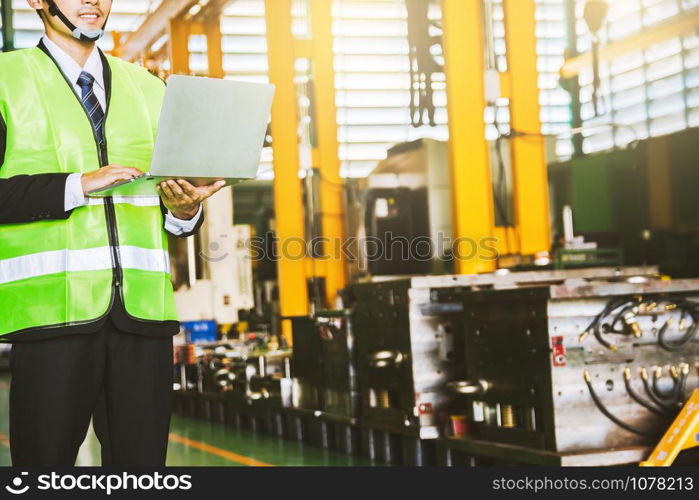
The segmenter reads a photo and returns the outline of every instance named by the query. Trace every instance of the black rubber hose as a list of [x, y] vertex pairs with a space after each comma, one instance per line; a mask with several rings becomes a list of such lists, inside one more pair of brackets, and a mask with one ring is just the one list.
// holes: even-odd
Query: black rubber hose
[[635, 391], [631, 385], [630, 377], [628, 378], [624, 376], [625, 385], [627, 392], [631, 398], [639, 404], [658, 416], [668, 419], [672, 419], [675, 415], [671, 415], [668, 411], [663, 408], [655, 406], [650, 402], [644, 399]]
[[616, 350], [616, 346], [614, 346], [603, 338], [600, 331], [599, 330], [599, 325], [596, 325], [593, 329], [593, 333], [597, 341], [601, 344], [608, 349], [612, 350]]
[[667, 404], [658, 398], [654, 392], [649, 381], [647, 376], [642, 376], [642, 379], [645, 391], [647, 395], [651, 400], [655, 404], [671, 413], [675, 411], [675, 409], [671, 407], [667, 406]]
[[600, 400], [595, 392], [588, 372], [586, 370], [585, 375], [585, 381], [588, 387], [589, 392], [593, 400], [599, 411], [605, 415], [610, 420], [620, 427], [632, 433], [643, 436], [656, 437], [661, 434], [657, 432], [651, 432], [639, 429], [636, 428], [620, 420], [607, 409]]
[[658, 371], [654, 371], [653, 378], [652, 386], [654, 394], [661, 400], [668, 404], [672, 404], [677, 402], [677, 394], [679, 386], [679, 379], [672, 378], [673, 383], [672, 387], [668, 393], [664, 393], [660, 389], [658, 383], [661, 377], [657, 375]]
[[688, 328], [686, 333], [679, 340], [671, 342], [666, 339], [666, 335], [670, 324], [666, 323], [660, 330], [658, 334], [658, 343], [665, 349], [669, 351], [678, 351], [683, 349], [693, 341], [699, 328], [699, 303], [690, 300], [679, 296], [676, 300], [664, 300], [665, 303], [672, 303], [677, 308], [682, 309], [682, 318], [684, 319], [687, 314], [692, 318], [692, 325]]
[[687, 369], [680, 369], [680, 379], [677, 390], [676, 395], [677, 406], [683, 406], [685, 402], [685, 394], [686, 386], [689, 376], [689, 370], [687, 366]]
[[693, 322], [683, 337], [676, 341], [671, 342], [666, 339], [667, 331], [669, 327], [669, 322], [666, 322], [661, 328], [658, 333], [658, 342], [660, 346], [669, 351], [676, 352], [684, 349], [693, 341], [699, 326], [699, 314], [693, 310], [688, 310]]
[[637, 306], [636, 302], [622, 308], [615, 316], [611, 323], [611, 333], [620, 334], [626, 334], [628, 330], [627, 331], [627, 326], [624, 322], [620, 330], [616, 329], [616, 324], [623, 320], [623, 316], [629, 311], [631, 311]]
[[600, 330], [600, 324], [602, 320], [616, 309], [633, 300], [633, 297], [621, 297], [623, 298], [618, 298], [609, 302], [601, 312], [594, 318], [585, 331], [588, 332], [591, 330], [597, 341], [605, 347], [611, 350], [616, 350], [616, 347], [604, 339]]

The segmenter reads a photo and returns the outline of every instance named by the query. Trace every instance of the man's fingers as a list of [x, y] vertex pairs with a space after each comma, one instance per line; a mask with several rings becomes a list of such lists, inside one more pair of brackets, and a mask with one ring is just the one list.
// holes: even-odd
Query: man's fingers
[[160, 182], [161, 189], [164, 194], [168, 199], [172, 199], [176, 198], [172, 191], [171, 187], [169, 186], [167, 182], [162, 182], [161, 184]]
[[188, 195], [183, 191], [176, 181], [172, 180], [168, 180], [167, 183], [171, 189], [173, 193], [178, 199], [178, 201], [182, 202], [187, 203], [191, 202]]
[[121, 181], [131, 179], [140, 175], [139, 171], [135, 169], [126, 168], [122, 169], [113, 169], [107, 173], [106, 180], [111, 184]]
[[120, 174], [113, 174], [106, 178], [106, 179], [108, 183], [107, 185], [109, 185], [122, 181], [131, 179], [133, 176], [129, 174], [122, 173]]
[[127, 168], [127, 170], [130, 174], [135, 176], [139, 176], [144, 174], [145, 173], [140, 170], [135, 168]]
[[177, 183], [186, 194], [194, 201], [198, 200], [200, 195], [199, 191], [192, 185], [187, 181], [183, 179], [177, 179]]
[[207, 198], [211, 196], [220, 190], [225, 186], [226, 182], [222, 180], [221, 181], [217, 181], [217, 182], [208, 186], [203, 187], [202, 190], [203, 189], [205, 193], [205, 197]]
[[116, 165], [112, 165], [108, 167], [110, 173], [117, 173], [126, 175], [131, 176], [138, 175], [142, 175], [143, 173], [142, 171], [136, 168], [132, 167], [128, 167]]
[[173, 193], [175, 195], [179, 197], [183, 195], [184, 193], [180, 187], [176, 182], [172, 180], [167, 180], [166, 183]]

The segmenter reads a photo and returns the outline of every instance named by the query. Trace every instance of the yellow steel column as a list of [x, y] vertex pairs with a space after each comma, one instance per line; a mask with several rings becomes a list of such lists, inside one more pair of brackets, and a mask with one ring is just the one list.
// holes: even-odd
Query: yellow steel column
[[[277, 87], [272, 112], [272, 128], [274, 159], [274, 193], [276, 228], [276, 233], [280, 243], [278, 250], [278, 274], [281, 316], [308, 315], [308, 300], [304, 262], [299, 259], [290, 259], [284, 250], [294, 253], [299, 251], [294, 248], [285, 248], [304, 240], [304, 228], [301, 184], [299, 178], [299, 149], [297, 95], [295, 83], [294, 54], [294, 40], [292, 34], [291, 0], [265, 0], [269, 69], [270, 82]], [[287, 320], [283, 324], [282, 333], [290, 343], [290, 324]]]
[[334, 303], [338, 289], [345, 286], [345, 263], [342, 253], [338, 251], [340, 243], [344, 237], [344, 220], [343, 181], [340, 175], [340, 167], [338, 137], [332, 22], [332, 2], [327, 0], [310, 0], [310, 9], [312, 40], [315, 110], [315, 128], [318, 139], [318, 165], [321, 176], [321, 190], [320, 194], [323, 236], [327, 242], [324, 246], [324, 253], [326, 260], [326, 297], [329, 307]]
[[188, 41], [190, 33], [188, 23], [180, 18], [172, 18], [169, 23], [169, 41], [171, 69], [171, 74], [184, 74], [186, 75], [190, 73]]
[[204, 23], [204, 30], [207, 40], [208, 76], [214, 78], [224, 78], [225, 74], [223, 66], [222, 39], [220, 26], [221, 18], [218, 16], [208, 19]]
[[[454, 237], [461, 242], [457, 249], [456, 272], [466, 274], [494, 271], [497, 262], [483, 253], [481, 249], [485, 239], [492, 237], [494, 224], [492, 181], [489, 162], [488, 144], [485, 138], [484, 110], [485, 106], [483, 12], [482, 0], [442, 0], [443, 16], [445, 64], [450, 138], [449, 143], [454, 214]], [[472, 256], [474, 244], [479, 248]]]
[[122, 33], [117, 31], [112, 31], [113, 48], [111, 52], [111, 55], [115, 57], [119, 57], [119, 55], [122, 43]]
[[520, 238], [520, 252], [524, 255], [532, 255], [541, 251], [549, 251], [551, 243], [548, 192], [547, 169], [544, 138], [540, 135], [541, 129], [537, 64], [536, 35], [535, 0], [505, 0], [505, 21], [508, 62], [508, 72], [510, 76], [510, 103], [511, 125], [514, 131], [527, 134], [516, 138], [512, 141], [512, 153], [515, 213]]

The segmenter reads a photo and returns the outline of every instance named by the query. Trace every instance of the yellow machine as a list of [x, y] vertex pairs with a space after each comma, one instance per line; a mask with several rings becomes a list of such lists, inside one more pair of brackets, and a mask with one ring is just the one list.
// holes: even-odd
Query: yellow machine
[[681, 451], [698, 446], [699, 446], [699, 389], [696, 389], [688, 400], [679, 414], [651, 455], [648, 460], [641, 462], [640, 466], [671, 466]]

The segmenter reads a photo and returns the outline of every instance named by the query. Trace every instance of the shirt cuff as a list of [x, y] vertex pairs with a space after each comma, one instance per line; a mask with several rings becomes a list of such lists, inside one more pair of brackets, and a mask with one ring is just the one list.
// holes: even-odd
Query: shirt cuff
[[165, 230], [170, 233], [176, 236], [193, 232], [202, 215], [203, 208], [203, 204], [200, 204], [197, 214], [190, 220], [184, 220], [176, 218], [170, 211], [167, 211], [165, 218]]
[[66, 180], [65, 190], [64, 207], [65, 213], [76, 208], [87, 204], [83, 191], [81, 181], [82, 173], [73, 173], [68, 176]]

